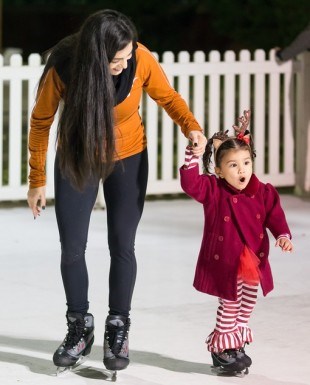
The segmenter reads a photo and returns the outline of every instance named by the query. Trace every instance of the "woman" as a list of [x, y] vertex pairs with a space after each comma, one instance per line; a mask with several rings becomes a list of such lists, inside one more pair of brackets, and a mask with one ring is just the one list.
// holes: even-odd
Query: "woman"
[[107, 318], [104, 341], [104, 364], [108, 370], [122, 370], [129, 364], [128, 335], [130, 323], [129, 315], [136, 274], [136, 262], [134, 248], [136, 230], [142, 213], [146, 190], [148, 169], [147, 146], [144, 127], [138, 112], [142, 91], [146, 91], [169, 115], [181, 128], [184, 134], [196, 145], [194, 151], [197, 156], [203, 153], [206, 140], [199, 125], [181, 97], [169, 84], [161, 68], [148, 49], [137, 42], [137, 36], [135, 28], [129, 19], [121, 13], [111, 10], [104, 10], [91, 15], [84, 23], [79, 32], [64, 39], [51, 49], [47, 63], [40, 81], [35, 105], [31, 117], [31, 127], [29, 140], [30, 160], [28, 203], [35, 219], [45, 207], [45, 161], [50, 127], [60, 103], [64, 102], [58, 129], [58, 145], [55, 163], [55, 208], [61, 243], [61, 271], [66, 296], [68, 332], [63, 342], [56, 351], [53, 358], [55, 365], [65, 367], [74, 365], [80, 357], [89, 353], [94, 339], [94, 318], [88, 311], [88, 278], [85, 255], [90, 217], [97, 195], [99, 182], [102, 178], [107, 211], [108, 239], [111, 261], [109, 280], [109, 314]]

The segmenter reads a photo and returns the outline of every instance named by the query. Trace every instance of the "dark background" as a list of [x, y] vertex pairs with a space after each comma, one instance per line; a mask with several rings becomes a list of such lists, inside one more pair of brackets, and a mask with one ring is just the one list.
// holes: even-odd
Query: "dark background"
[[91, 1], [81, 0], [2, 0], [2, 51], [9, 46], [23, 49], [24, 60], [31, 53], [41, 53], [52, 46], [59, 40], [65, 36], [76, 31], [88, 15], [100, 9], [109, 8], [119, 10], [131, 18], [137, 27], [140, 41], [153, 51], [160, 53], [170, 50], [176, 53], [185, 49], [191, 53], [197, 50], [202, 50], [207, 53], [211, 50], [217, 50], [221, 52], [231, 49], [237, 51], [241, 49], [248, 49], [252, 51], [258, 48], [268, 50], [276, 46], [285, 46], [310, 22], [310, 0], [129, 0], [95, 0]]

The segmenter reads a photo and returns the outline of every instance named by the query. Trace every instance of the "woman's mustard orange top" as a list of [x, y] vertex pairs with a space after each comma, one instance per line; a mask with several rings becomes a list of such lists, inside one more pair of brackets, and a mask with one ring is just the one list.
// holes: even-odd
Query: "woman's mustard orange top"
[[[143, 123], [139, 113], [139, 106], [143, 90], [162, 107], [180, 128], [187, 138], [191, 130], [202, 130], [185, 102], [177, 92], [170, 85], [167, 78], [158, 62], [149, 50], [139, 42], [136, 51], [136, 71], [131, 90], [126, 99], [114, 108], [115, 116], [116, 159], [122, 159], [143, 151], [146, 147], [146, 137]], [[46, 155], [50, 128], [64, 93], [65, 86], [53, 66], [48, 72], [38, 91], [36, 102], [31, 115], [31, 127], [29, 136], [30, 166], [29, 182], [31, 188], [44, 186], [46, 182], [45, 169]]]

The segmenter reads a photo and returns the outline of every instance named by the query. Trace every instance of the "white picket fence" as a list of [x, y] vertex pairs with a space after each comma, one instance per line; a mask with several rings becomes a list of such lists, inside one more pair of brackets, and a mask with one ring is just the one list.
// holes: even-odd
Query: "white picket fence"
[[[207, 136], [221, 129], [230, 129], [244, 109], [252, 108], [252, 119], [251, 130], [254, 135], [257, 157], [255, 161], [255, 173], [264, 181], [270, 181], [276, 186], [295, 186], [297, 178], [301, 190], [307, 189], [309, 178], [303, 166], [307, 150], [304, 145], [305, 140], [296, 141], [297, 126], [308, 133], [310, 97], [304, 84], [307, 75], [309, 81], [309, 59], [305, 53], [300, 60], [285, 63], [280, 65], [276, 62], [273, 50], [267, 54], [262, 50], [256, 50], [252, 58], [249, 51], [243, 50], [238, 56], [232, 51], [226, 51], [222, 59], [219, 52], [212, 50], [207, 59], [203, 52], [198, 51], [192, 57], [186, 52], [180, 52], [177, 58], [170, 52], [165, 52], [160, 61], [171, 83], [188, 103], [198, 121], [204, 129]], [[0, 107], [3, 111], [0, 115], [0, 201], [22, 200], [26, 199], [28, 166], [27, 136], [29, 127], [29, 119], [33, 105], [38, 80], [43, 69], [39, 55], [31, 54], [27, 65], [23, 65], [21, 55], [12, 55], [10, 65], [3, 65], [3, 59], [0, 55]], [[184, 150], [187, 143], [180, 130], [153, 100], [144, 95], [141, 105], [141, 112], [147, 131], [150, 168], [147, 194], [172, 194], [181, 192], [178, 176], [178, 168], [183, 164]], [[55, 152], [55, 135], [58, 117], [51, 128], [50, 143], [47, 161], [47, 198], [53, 198], [53, 163]], [[298, 142], [303, 150], [298, 151]], [[301, 171], [296, 170], [299, 166]]]

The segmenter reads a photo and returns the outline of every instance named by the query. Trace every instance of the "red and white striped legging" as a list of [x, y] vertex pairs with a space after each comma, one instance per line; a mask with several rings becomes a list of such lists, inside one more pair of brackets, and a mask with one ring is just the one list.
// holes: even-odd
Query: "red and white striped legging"
[[257, 300], [258, 284], [249, 284], [239, 279], [237, 283], [237, 301], [231, 301], [219, 298], [219, 306], [217, 312], [216, 326], [213, 332], [208, 336], [206, 341], [207, 347], [210, 352], [219, 353], [226, 349], [238, 349], [244, 346], [245, 343], [253, 342], [253, 337], [252, 332], [248, 325], [249, 320]]

